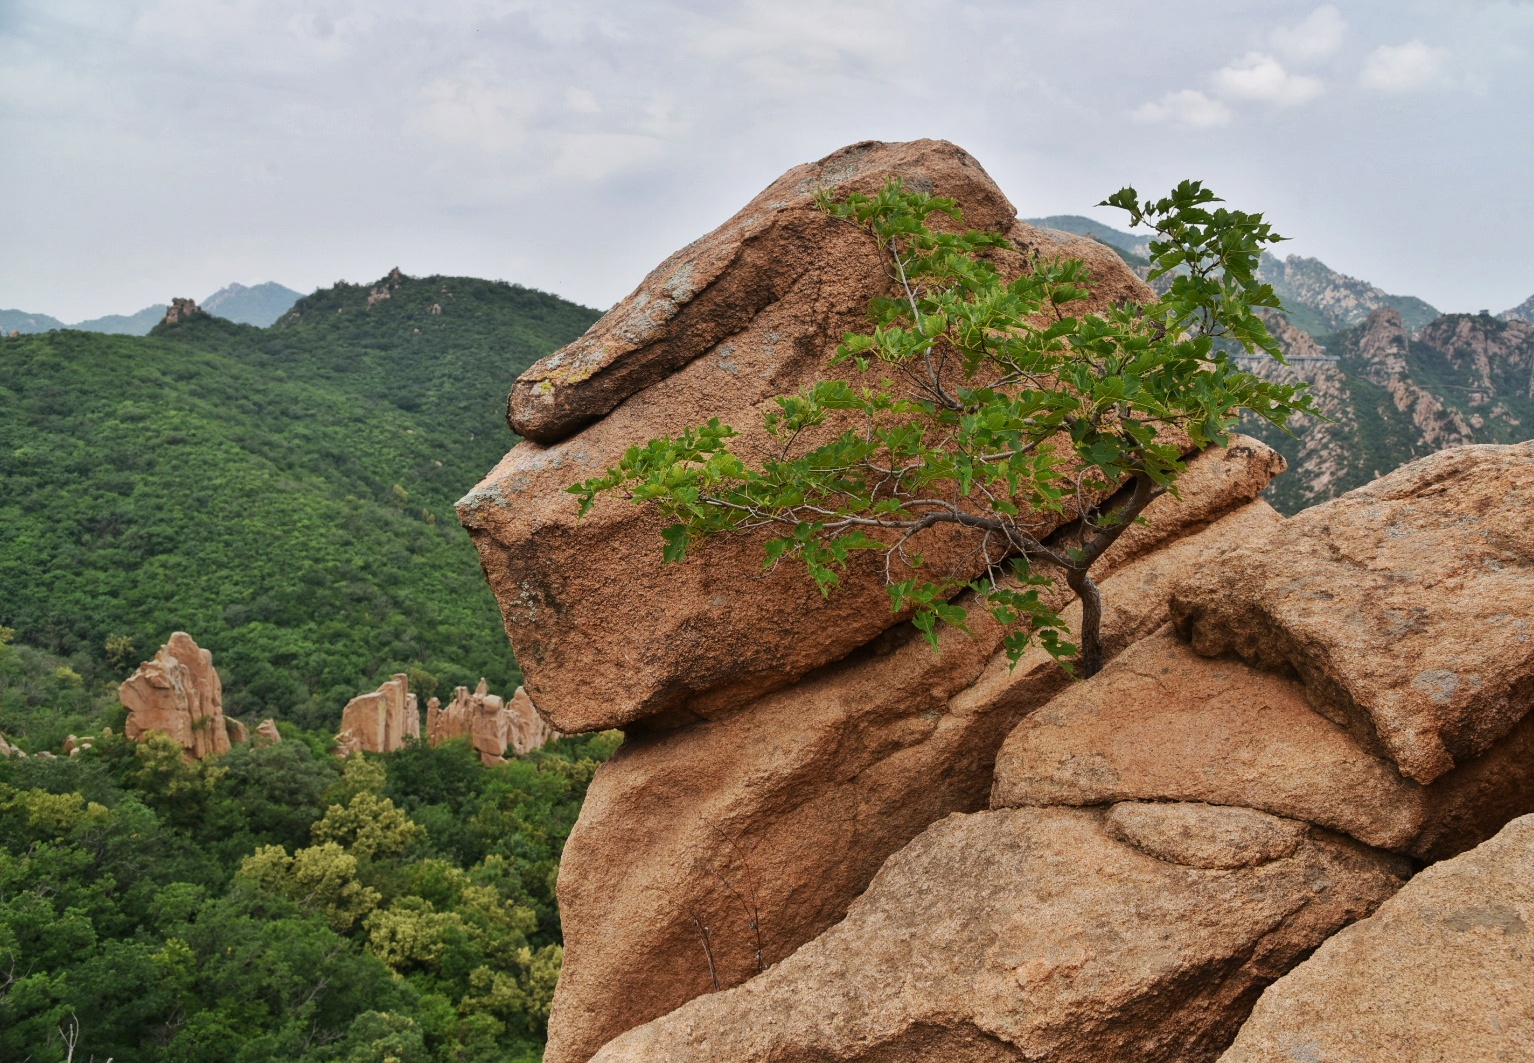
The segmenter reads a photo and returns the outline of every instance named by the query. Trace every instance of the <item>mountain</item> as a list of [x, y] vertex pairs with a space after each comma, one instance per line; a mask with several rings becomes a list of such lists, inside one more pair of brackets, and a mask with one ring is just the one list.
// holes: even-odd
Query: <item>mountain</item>
[[1415, 297], [1392, 295], [1369, 283], [1335, 271], [1317, 259], [1291, 255], [1284, 259], [1264, 253], [1258, 276], [1272, 285], [1288, 309], [1291, 322], [1318, 338], [1332, 332], [1361, 323], [1376, 309], [1387, 306], [1398, 311], [1405, 327], [1414, 333], [1439, 315], [1439, 311], [1424, 301]]
[[1534, 295], [1517, 306], [1504, 312], [1497, 317], [1505, 321], [1517, 320], [1529, 323], [1534, 323]]
[[249, 287], [233, 282], [202, 301], [201, 308], [208, 313], [234, 322], [264, 327], [272, 324], [292, 307], [302, 297], [301, 293], [294, 291], [274, 282], [268, 282]]
[[[206, 312], [234, 322], [264, 327], [272, 324], [301, 298], [301, 294], [273, 281], [248, 287], [234, 282], [209, 296], [201, 305]], [[28, 334], [69, 328], [84, 331], [112, 334], [145, 336], [164, 318], [167, 304], [156, 304], [129, 315], [108, 315], [71, 324], [67, 324], [49, 315], [13, 310], [0, 310], [0, 334], [8, 335], [12, 331]]]
[[1331, 336], [1325, 349], [1297, 326], [1274, 314], [1269, 324], [1292, 364], [1284, 366], [1263, 357], [1247, 364], [1262, 376], [1289, 382], [1307, 381], [1323, 419], [1300, 418], [1292, 426], [1292, 436], [1257, 421], [1244, 427], [1286, 455], [1292, 470], [1269, 487], [1270, 502], [1287, 514], [1355, 488], [1410, 460], [1459, 443], [1512, 443], [1534, 436], [1534, 324], [1518, 320], [1504, 321], [1487, 315], [1441, 314], [1413, 337], [1396, 307], [1381, 307], [1371, 311], [1365, 321]]
[[26, 334], [64, 328], [64, 323], [49, 315], [28, 313], [20, 310], [0, 310], [0, 335], [8, 335], [13, 332]]
[[[1439, 311], [1417, 297], [1392, 295], [1367, 282], [1335, 271], [1317, 259], [1291, 255], [1284, 259], [1264, 253], [1258, 277], [1271, 284], [1284, 303], [1290, 322], [1319, 340], [1335, 331], [1363, 322], [1372, 310], [1388, 306], [1398, 310], [1406, 327], [1415, 332], [1439, 315]], [[1067, 215], [1028, 219], [1030, 224], [1088, 236], [1115, 248], [1128, 263], [1144, 273], [1149, 264], [1149, 238], [1115, 229], [1085, 216]], [[1534, 315], [1534, 305], [1526, 304]]]
[[1028, 224], [1090, 237], [1114, 248], [1132, 266], [1149, 267], [1149, 240], [1147, 236], [1127, 233], [1087, 217], [1075, 214], [1026, 219]]
[[141, 336], [146, 335], [163, 317], [167, 308], [163, 303], [147, 307], [131, 315], [109, 315], [76, 323], [66, 327], [82, 331], [111, 334]]
[[225, 679], [225, 711], [276, 714], [313, 726], [332, 725], [345, 700], [397, 669], [424, 668], [449, 688], [486, 676], [496, 689], [510, 689], [518, 678], [498, 612], [452, 505], [507, 449], [504, 398], [521, 369], [582, 333], [599, 314], [554, 296], [498, 282], [446, 277], [408, 278], [396, 271], [375, 286], [339, 285], [302, 299], [273, 327], [261, 329], [197, 312], [142, 337], [63, 331], [0, 339], [0, 625], [16, 629], [16, 640], [50, 652], [103, 658], [106, 638], [125, 635], [146, 652], [180, 628], [214, 651]]

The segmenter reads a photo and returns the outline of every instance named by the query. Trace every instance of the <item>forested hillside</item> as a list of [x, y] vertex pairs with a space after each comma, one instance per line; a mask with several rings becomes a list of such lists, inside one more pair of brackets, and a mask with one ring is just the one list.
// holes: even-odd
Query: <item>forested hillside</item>
[[330, 755], [330, 735], [283, 724], [281, 743], [252, 742], [207, 762], [186, 761], [179, 746], [162, 736], [135, 744], [121, 737], [122, 713], [102, 672], [80, 675], [69, 663], [38, 650], [6, 644], [11, 634], [0, 628], [0, 717], [12, 737], [33, 749], [57, 749], [63, 727], [89, 737], [92, 746], [74, 757], [0, 756], [0, 1060], [60, 1063], [68, 1058], [122, 1063], [514, 1063], [538, 1059], [562, 942], [553, 891], [559, 857], [595, 768], [617, 745], [615, 733], [566, 739], [502, 766], [485, 769], [468, 743], [412, 744], [397, 753], [342, 761]]
[[225, 684], [226, 712], [271, 715], [319, 728], [332, 727], [347, 698], [412, 665], [448, 687], [483, 677], [507, 692], [518, 678], [496, 608], [451, 504], [492, 466], [512, 440], [503, 423], [504, 397], [522, 368], [583, 332], [598, 314], [550, 295], [501, 283], [459, 278], [407, 279], [396, 272], [376, 286], [342, 285], [309, 296], [269, 329], [258, 329], [199, 314], [141, 338], [65, 331], [0, 339], [0, 621], [15, 630], [18, 642], [94, 665], [107, 660], [107, 639], [117, 639], [117, 665], [131, 666], [180, 628], [214, 651]]

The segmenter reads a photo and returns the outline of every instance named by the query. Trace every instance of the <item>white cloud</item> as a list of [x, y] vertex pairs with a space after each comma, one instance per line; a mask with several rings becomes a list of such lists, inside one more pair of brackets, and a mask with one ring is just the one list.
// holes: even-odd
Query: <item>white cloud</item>
[[1386, 92], [1405, 92], [1425, 87], [1440, 79], [1447, 54], [1445, 49], [1431, 47], [1418, 39], [1396, 46], [1381, 46], [1368, 56], [1359, 80], [1364, 87]]
[[1182, 90], [1169, 93], [1159, 101], [1145, 103], [1134, 112], [1134, 116], [1141, 121], [1154, 122], [1172, 122], [1194, 128], [1209, 128], [1226, 125], [1231, 121], [1231, 113], [1225, 105], [1195, 90]]
[[526, 123], [534, 108], [532, 99], [508, 87], [495, 85], [476, 75], [465, 78], [442, 78], [426, 84], [420, 91], [420, 100], [406, 124], [406, 128], [446, 143], [493, 152], [503, 152], [520, 146], [526, 138]]
[[1272, 36], [1274, 47], [1290, 61], [1303, 62], [1324, 58], [1334, 53], [1341, 45], [1347, 25], [1336, 6], [1328, 5], [1318, 8], [1299, 25], [1277, 29]]
[[1324, 89], [1319, 77], [1291, 74], [1275, 57], [1259, 52], [1250, 52], [1241, 60], [1219, 70], [1214, 76], [1214, 83], [1221, 93], [1233, 98], [1258, 101], [1288, 106], [1303, 103], [1319, 95]]

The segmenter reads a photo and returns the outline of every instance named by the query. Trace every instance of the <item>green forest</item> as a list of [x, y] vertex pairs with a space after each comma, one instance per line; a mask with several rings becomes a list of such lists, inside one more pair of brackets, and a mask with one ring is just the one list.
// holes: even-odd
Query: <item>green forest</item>
[[483, 678], [507, 694], [519, 679], [495, 604], [452, 507], [516, 441], [504, 423], [504, 397], [523, 368], [582, 333], [599, 314], [553, 296], [500, 282], [393, 274], [375, 286], [341, 284], [306, 297], [271, 328], [259, 329], [200, 314], [141, 338], [63, 331], [0, 339], [0, 623], [15, 629], [18, 642], [68, 658], [77, 667], [134, 664], [180, 629], [214, 652], [230, 716], [279, 718], [311, 728], [332, 728], [347, 699], [406, 669], [445, 690]]
[[[310, 296], [265, 330], [199, 313], [140, 338], [65, 330], [0, 339], [0, 734], [27, 756], [0, 756], [0, 1060], [138, 1063], [316, 1061], [417, 1063], [537, 1060], [562, 951], [554, 888], [560, 853], [596, 766], [616, 748], [618, 734], [575, 737], [491, 769], [462, 741], [339, 760], [332, 740], [345, 702], [402, 670], [422, 698], [485, 678], [504, 696], [521, 680], [495, 603], [452, 507], [516, 442], [504, 423], [504, 397], [523, 368], [582, 333], [599, 314], [553, 296], [501, 282], [395, 275], [373, 285], [338, 285]], [[229, 717], [278, 719], [282, 742], [240, 744], [222, 757], [190, 762], [168, 738], [127, 742], [116, 686], [177, 629], [213, 652]], [[64, 756], [71, 733], [89, 746]]]
[[0, 1060], [57, 1063], [68, 1058], [125, 1063], [388, 1063], [537, 1060], [562, 954], [553, 889], [560, 853], [595, 768], [617, 746], [617, 733], [567, 738], [502, 766], [486, 769], [465, 741], [342, 760], [330, 755], [331, 735], [281, 723], [282, 742], [244, 744], [210, 761], [189, 761], [169, 738], [126, 741], [108, 675], [83, 675], [54, 654], [5, 643], [13, 633], [0, 629], [0, 713], [21, 745], [48, 746], [62, 726], [90, 739], [91, 747], [72, 757], [0, 757]]

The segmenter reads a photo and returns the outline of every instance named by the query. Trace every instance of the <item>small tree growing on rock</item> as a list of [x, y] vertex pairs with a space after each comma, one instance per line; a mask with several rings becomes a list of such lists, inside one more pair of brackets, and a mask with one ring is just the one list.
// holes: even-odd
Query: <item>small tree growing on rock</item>
[[[664, 560], [680, 563], [694, 544], [713, 535], [777, 530], [766, 542], [766, 565], [801, 562], [824, 594], [833, 594], [854, 551], [879, 551], [894, 612], [907, 612], [935, 648], [939, 623], [967, 629], [970, 607], [984, 608], [1005, 629], [1004, 646], [1014, 664], [1032, 641], [1084, 676], [1102, 667], [1101, 601], [1091, 568], [1156, 497], [1175, 489], [1186, 449], [1221, 445], [1244, 410], [1282, 427], [1290, 414], [1313, 409], [1303, 387], [1270, 382], [1235, 366], [1232, 352], [1282, 354], [1255, 309], [1282, 305], [1255, 273], [1263, 248], [1281, 240], [1260, 215], [1230, 210], [1198, 182], [1183, 182], [1164, 199], [1144, 202], [1128, 187], [1106, 200], [1152, 230], [1150, 279], [1171, 278], [1160, 301], [1077, 316], [1070, 311], [1087, 297], [1091, 276], [1079, 260], [1036, 261], [1016, 280], [1007, 280], [993, 258], [1010, 243], [997, 233], [934, 230], [935, 214], [963, 225], [956, 202], [913, 191], [892, 179], [877, 195], [819, 196], [819, 208], [872, 234], [885, 256], [894, 294], [871, 303], [872, 330], [846, 336], [830, 363], [885, 374], [876, 386], [833, 378], [777, 400], [763, 418], [771, 452], [742, 453], [734, 429], [717, 421], [629, 449], [617, 467], [568, 489], [580, 497], [582, 515], [604, 494], [617, 493], [666, 517]], [[973, 540], [968, 558], [936, 572], [923, 556], [924, 541], [945, 533]], [[1061, 578], [1083, 603], [1079, 650], [1046, 587]]]

